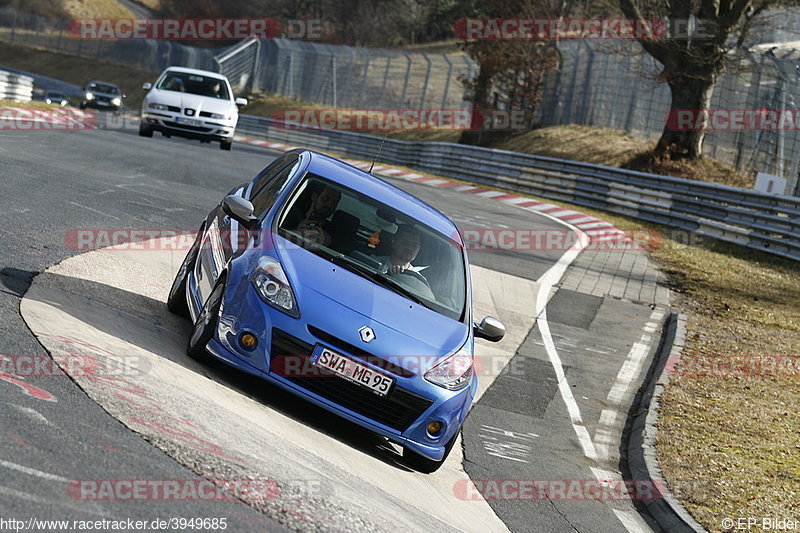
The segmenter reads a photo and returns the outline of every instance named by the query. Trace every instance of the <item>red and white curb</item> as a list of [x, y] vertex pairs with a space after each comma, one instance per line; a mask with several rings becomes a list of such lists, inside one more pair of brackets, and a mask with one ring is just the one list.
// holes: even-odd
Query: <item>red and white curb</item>
[[[452, 191], [469, 194], [510, 204], [563, 221], [585, 233], [591, 242], [596, 243], [607, 241], [624, 242], [630, 240], [626, 233], [608, 222], [571, 209], [506, 192], [479, 186], [467, 184], [441, 177], [432, 177], [390, 166], [376, 164], [373, 168], [373, 173], [434, 187], [445, 188]], [[269, 141], [252, 137], [236, 136], [237, 142], [283, 151], [300, 147]], [[371, 163], [350, 159], [341, 160], [363, 170], [368, 170]]]

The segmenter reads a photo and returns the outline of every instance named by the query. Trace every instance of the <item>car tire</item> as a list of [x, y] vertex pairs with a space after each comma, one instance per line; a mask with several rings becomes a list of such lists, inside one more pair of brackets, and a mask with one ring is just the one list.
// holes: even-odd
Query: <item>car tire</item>
[[227, 151], [231, 151], [232, 147], [232, 141], [221, 141], [220, 144], [220, 149], [223, 150]]
[[444, 455], [440, 461], [432, 460], [405, 447], [403, 449], [403, 459], [406, 465], [411, 468], [422, 473], [429, 474], [438, 470], [446, 460], [455, 443], [460, 432], [460, 429], [450, 440], [445, 446]]
[[207, 343], [213, 338], [217, 325], [218, 315], [221, 307], [225, 284], [225, 280], [221, 277], [217, 282], [198, 316], [186, 347], [186, 353], [193, 359], [201, 361], [209, 357], [206, 347]]
[[202, 227], [192, 246], [186, 255], [176, 275], [170, 290], [167, 301], [167, 306], [170, 312], [178, 315], [187, 317], [190, 316], [186, 296], [186, 286], [189, 272], [194, 269], [198, 253], [200, 241], [203, 233]]
[[145, 124], [140, 124], [139, 129], [139, 136], [146, 137], [152, 137], [153, 135], [153, 128], [148, 126], [143, 125]]

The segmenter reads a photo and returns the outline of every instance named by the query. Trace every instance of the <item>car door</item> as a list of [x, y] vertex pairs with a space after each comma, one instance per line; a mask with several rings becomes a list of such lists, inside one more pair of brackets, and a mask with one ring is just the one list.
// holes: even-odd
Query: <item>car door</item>
[[[200, 298], [203, 302], [207, 299], [220, 275], [232, 257], [240, 253], [247, 244], [250, 232], [223, 212], [221, 203], [213, 212], [201, 243], [195, 270], [195, 277]], [[248, 185], [241, 187], [229, 193], [246, 197], [253, 203], [255, 216], [260, 217], [268, 211], [298, 165], [299, 159], [297, 154], [287, 154], [274, 162], [266, 168]]]

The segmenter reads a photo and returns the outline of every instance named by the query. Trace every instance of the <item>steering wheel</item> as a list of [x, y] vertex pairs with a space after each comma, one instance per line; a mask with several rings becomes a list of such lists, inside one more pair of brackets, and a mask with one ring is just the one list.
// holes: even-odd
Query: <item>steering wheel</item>
[[407, 269], [399, 273], [411, 276], [424, 283], [428, 289], [431, 289], [430, 285], [428, 281], [421, 273], [414, 271], [410, 269]]

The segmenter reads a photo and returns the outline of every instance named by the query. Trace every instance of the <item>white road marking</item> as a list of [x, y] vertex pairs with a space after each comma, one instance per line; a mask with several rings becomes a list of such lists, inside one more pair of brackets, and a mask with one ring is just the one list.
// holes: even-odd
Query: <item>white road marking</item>
[[579, 408], [564, 374], [563, 365], [554, 343], [547, 320], [546, 305], [552, 289], [561, 279], [569, 266], [582, 250], [585, 245], [586, 240], [582, 233], [571, 225], [545, 213], [540, 214], [557, 221], [575, 231], [579, 236], [575, 248], [572, 248], [565, 253], [537, 281], [541, 286], [537, 296], [535, 314], [544, 346], [549, 358], [557, 379], [559, 391], [568, 411], [571, 423], [585, 456], [591, 459], [596, 459], [596, 452], [591, 438], [581, 416]]
[[649, 533], [652, 531], [650, 527], [646, 525], [640, 515], [637, 513], [629, 511], [625, 511], [614, 509], [614, 513], [626, 529], [631, 533]]
[[583, 230], [593, 229], [603, 227], [613, 227], [613, 225], [607, 222], [603, 221], [596, 222], [575, 224]]
[[43, 415], [38, 411], [32, 408], [18, 405], [16, 404], [10, 404], [15, 408], [35, 421], [47, 424], [51, 424], [51, 422]]
[[656, 309], [651, 313], [650, 317], [639, 340], [633, 344], [615, 380], [607, 397], [607, 403], [608, 407], [603, 410], [600, 417], [594, 440], [599, 459], [604, 460], [610, 458], [610, 447], [612, 443], [612, 435], [619, 414], [618, 410], [641, 372], [652, 343], [651, 333], [655, 331], [660, 320], [665, 314], [662, 310]]
[[103, 512], [96, 504], [86, 505], [90, 502], [83, 501], [72, 504], [59, 502], [49, 497], [42, 497], [31, 494], [27, 492], [17, 490], [2, 486], [0, 486], [0, 494], [3, 494], [25, 500], [41, 504], [46, 507], [56, 506], [68, 509], [80, 513], [76, 516], [82, 516], [82, 512], [111, 519], [113, 519], [115, 515]]
[[49, 473], [0, 459], [0, 467], [3, 467], [21, 472], [25, 474], [37, 477], [51, 481], [55, 481], [68, 483], [71, 481], [64, 477]]
[[71, 200], [70, 204], [80, 207], [101, 215], [104, 216], [112, 218], [116, 220], [120, 220], [121, 219], [113, 215], [105, 213], [96, 209], [84, 205], [77, 202], [72, 202]]

